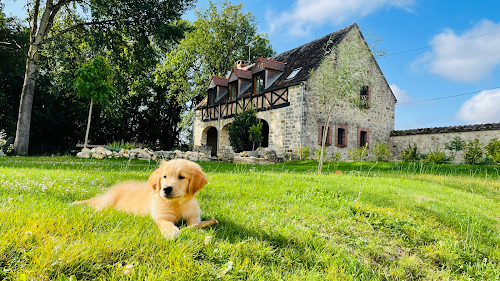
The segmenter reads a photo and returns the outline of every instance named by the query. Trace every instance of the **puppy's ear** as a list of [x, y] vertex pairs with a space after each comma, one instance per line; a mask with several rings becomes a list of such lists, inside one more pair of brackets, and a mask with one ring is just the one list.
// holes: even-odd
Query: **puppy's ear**
[[153, 172], [150, 176], [148, 180], [148, 184], [155, 190], [160, 187], [161, 173], [163, 169], [164, 165], [166, 165], [167, 162], [166, 161], [162, 161], [159, 168]]
[[204, 185], [206, 185], [207, 181], [206, 176], [199, 165], [195, 163], [192, 163], [191, 167], [192, 167], [190, 183], [189, 182], [188, 193], [189, 193], [193, 195], [201, 189], [202, 189]]

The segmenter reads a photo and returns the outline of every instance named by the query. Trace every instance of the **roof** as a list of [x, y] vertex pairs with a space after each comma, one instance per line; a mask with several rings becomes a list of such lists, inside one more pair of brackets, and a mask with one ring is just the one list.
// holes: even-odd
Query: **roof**
[[252, 72], [248, 70], [244, 70], [236, 68], [233, 68], [231, 74], [230, 73], [229, 78], [233, 72], [239, 79], [246, 79], [251, 80], [252, 78]]
[[[270, 58], [268, 59], [271, 61], [286, 63], [282, 74], [269, 88], [281, 87], [291, 85], [307, 79], [311, 70], [318, 67], [322, 59], [325, 52], [325, 49], [331, 37], [332, 43], [327, 47], [330, 48], [334, 45], [338, 45], [342, 39], [353, 27], [357, 26], [355, 23], [349, 26], [324, 36], [320, 38]], [[302, 68], [293, 79], [286, 79], [294, 70], [301, 67]]]
[[261, 63], [264, 68], [279, 71], [283, 71], [286, 65], [286, 63], [268, 59], [260, 57], [258, 57], [256, 62], [255, 65]]
[[228, 85], [228, 78], [226, 78], [215, 76], [213, 75], [211, 78], [214, 83], [216, 86], [220, 86], [227, 87]]
[[404, 136], [409, 135], [432, 134], [450, 133], [459, 132], [468, 132], [477, 131], [496, 130], [500, 130], [500, 123], [487, 123], [489, 124], [484, 124], [464, 125], [456, 126], [438, 127], [424, 128], [405, 130], [397, 130], [391, 132], [390, 136]]

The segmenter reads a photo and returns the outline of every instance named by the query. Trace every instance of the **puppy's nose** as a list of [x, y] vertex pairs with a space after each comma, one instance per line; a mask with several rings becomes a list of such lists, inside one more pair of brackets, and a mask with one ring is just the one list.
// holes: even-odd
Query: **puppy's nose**
[[168, 186], [163, 189], [163, 190], [166, 195], [170, 194], [171, 193], [173, 189], [172, 186]]

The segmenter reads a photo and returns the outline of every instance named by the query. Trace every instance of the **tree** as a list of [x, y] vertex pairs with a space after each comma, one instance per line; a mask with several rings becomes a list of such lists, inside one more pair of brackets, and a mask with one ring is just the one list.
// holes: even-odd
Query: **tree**
[[[345, 40], [336, 46], [331, 46], [333, 43], [331, 38], [325, 47], [324, 56], [318, 68], [310, 71], [311, 83], [311, 90], [318, 99], [319, 103], [325, 107], [326, 115], [326, 124], [329, 124], [333, 110], [340, 105], [356, 107], [365, 105], [366, 101], [360, 100], [358, 94], [363, 87], [376, 84], [382, 76], [378, 74], [375, 59], [365, 41], [354, 34], [349, 40]], [[318, 168], [318, 172], [322, 173], [324, 154], [324, 150], [329, 126], [325, 124], [323, 132], [322, 145]], [[376, 54], [382, 54], [386, 52], [378, 53]]]
[[255, 115], [256, 111], [253, 109], [248, 109], [235, 115], [233, 121], [228, 129], [229, 139], [230, 144], [235, 152], [239, 152], [252, 150], [253, 143], [250, 139], [250, 128], [255, 125], [259, 125], [259, 121]]
[[[90, 1], [68, 0], [58, 0], [55, 4], [53, 0], [34, 0], [27, 5], [34, 8], [29, 11], [30, 33], [30, 40], [29, 49], [27, 53], [26, 68], [20, 103], [14, 148], [14, 152], [19, 155], [28, 155], [30, 123], [36, 81], [38, 74], [38, 62], [48, 42], [59, 40], [61, 36], [69, 32], [81, 31], [88, 32], [90, 27], [102, 34], [118, 32], [125, 34], [131, 38], [137, 38], [142, 41], [151, 36], [161, 42], [180, 38], [184, 31], [180, 26], [173, 24], [191, 4], [192, 0], [174, 0], [170, 1], [158, 0], [139, 1], [135, 0], [98, 0]], [[81, 10], [86, 14], [78, 14]]]
[[[191, 109], [205, 97], [206, 88], [210, 75], [226, 76], [237, 60], [248, 60], [248, 46], [251, 42], [251, 60], [255, 61], [257, 57], [268, 57], [275, 54], [266, 35], [257, 34], [257, 22], [254, 15], [249, 12], [244, 13], [242, 4], [232, 6], [229, 2], [215, 3], [210, 1], [207, 8], [196, 12], [196, 21], [189, 25], [191, 30], [171, 51], [167, 52], [162, 64], [158, 68], [156, 74], [156, 81], [167, 88], [169, 94], [173, 96], [182, 104], [189, 103]], [[193, 124], [184, 119], [183, 124]], [[189, 119], [194, 115], [185, 114]]]
[[29, 30], [23, 27], [19, 21], [13, 18], [6, 17], [3, 12], [3, 5], [5, 4], [0, 3], [0, 123], [1, 121], [0, 129], [4, 129], [8, 137], [14, 135], [16, 127], [17, 113], [15, 105], [19, 102], [23, 79], [23, 75], [25, 70], [26, 52], [29, 42]]
[[263, 139], [262, 130], [263, 123], [260, 120], [259, 122], [251, 127], [250, 126], [249, 133], [249, 137], [253, 144], [252, 149], [253, 150], [255, 150], [255, 145], [260, 146], [261, 143]]
[[445, 143], [445, 148], [449, 150], [454, 151], [453, 155], [453, 159], [454, 161], [458, 152], [459, 151], [463, 150], [463, 149], [465, 145], [465, 140], [463, 140], [460, 136], [456, 136], [452, 141]]
[[75, 74], [77, 77], [75, 80], [74, 87], [77, 91], [77, 95], [81, 97], [90, 98], [91, 101], [90, 106], [84, 145], [86, 149], [88, 142], [88, 136], [90, 127], [93, 103], [101, 103], [108, 100], [110, 95], [115, 91], [112, 85], [111, 74], [111, 67], [106, 62], [105, 58], [101, 56], [97, 56], [88, 64], [84, 64], [81, 68], [77, 70]]

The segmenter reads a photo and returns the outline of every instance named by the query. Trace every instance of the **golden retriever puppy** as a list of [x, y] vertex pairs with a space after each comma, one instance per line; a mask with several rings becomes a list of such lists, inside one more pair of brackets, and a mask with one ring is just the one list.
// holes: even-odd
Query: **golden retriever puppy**
[[150, 215], [156, 223], [162, 235], [168, 239], [173, 239], [180, 234], [180, 230], [175, 224], [182, 218], [186, 220], [189, 226], [200, 222], [200, 209], [195, 195], [207, 182], [206, 176], [199, 165], [193, 162], [182, 159], [176, 159], [167, 162], [163, 161], [158, 169], [153, 172], [149, 178], [147, 183], [135, 182], [128, 182], [120, 183], [112, 187], [103, 194], [84, 201], [75, 201], [74, 204], [86, 204], [98, 210], [111, 206], [116, 209], [124, 211], [128, 213], [142, 215]]

